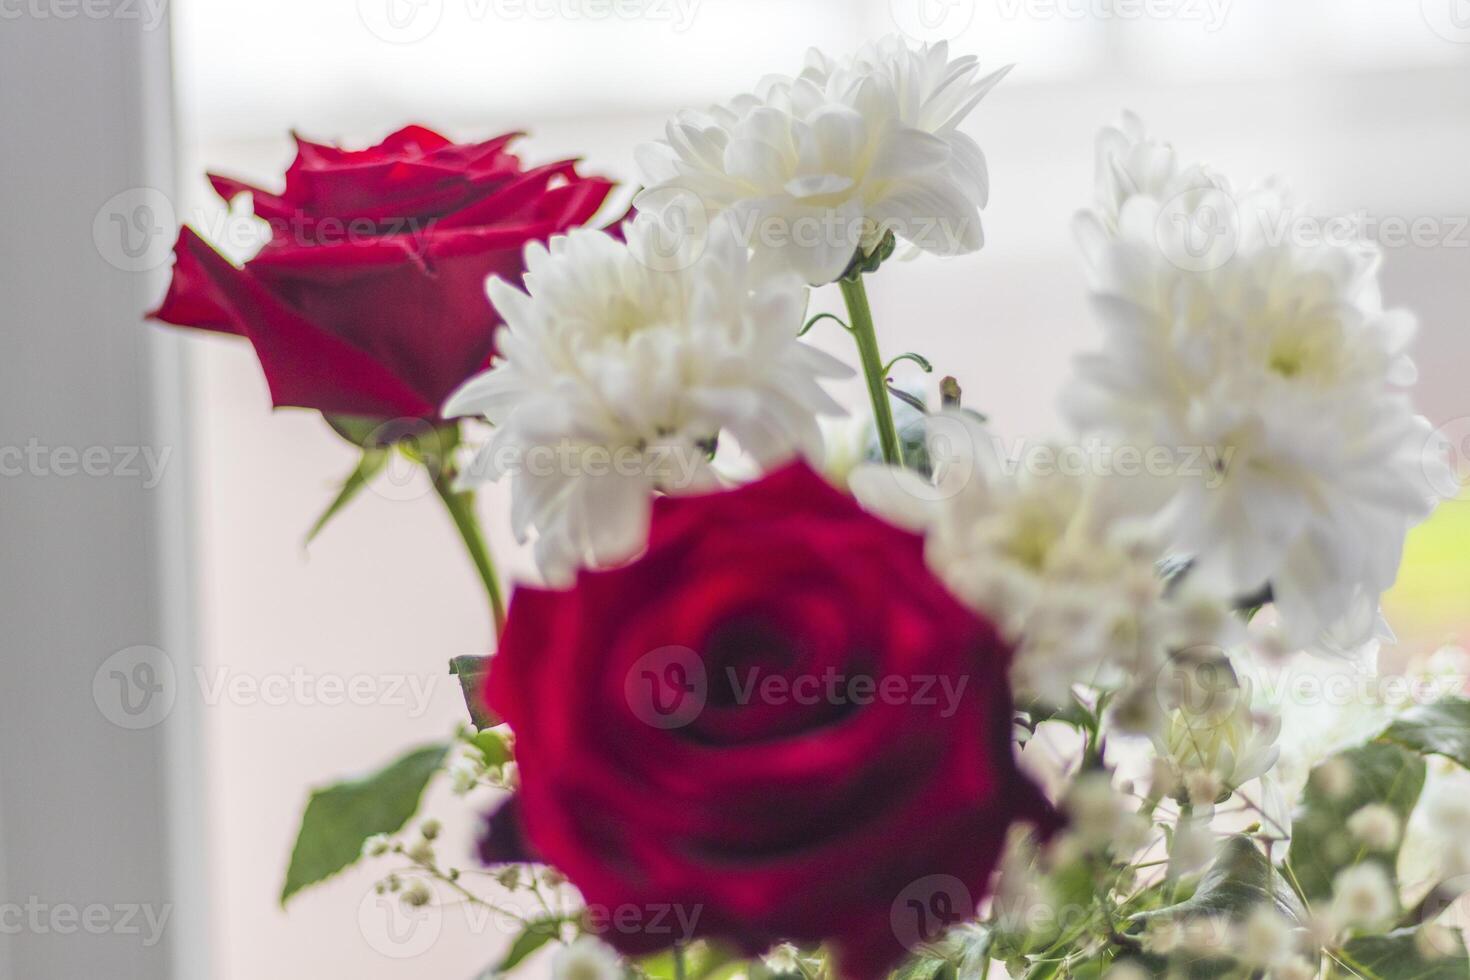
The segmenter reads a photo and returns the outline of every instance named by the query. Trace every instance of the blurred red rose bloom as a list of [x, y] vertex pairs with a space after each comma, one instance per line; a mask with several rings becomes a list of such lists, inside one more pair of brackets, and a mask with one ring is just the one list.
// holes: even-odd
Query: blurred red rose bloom
[[492, 819], [481, 853], [490, 864], [532, 855], [564, 872], [588, 902], [588, 926], [627, 955], [647, 953], [699, 936], [724, 938], [754, 956], [779, 941], [833, 943], [845, 976], [874, 978], [942, 929], [976, 913], [1012, 823], [1021, 819], [1049, 832], [1057, 819], [1039, 790], [1018, 770], [1013, 751], [1008, 649], [991, 626], [955, 600], [925, 566], [920, 538], [871, 516], [805, 465], [797, 463], [747, 487], [716, 495], [658, 500], [645, 557], [617, 570], [583, 573], [571, 591], [516, 590], [501, 646], [491, 665], [484, 698], [514, 729], [521, 789]]
[[173, 280], [163, 304], [149, 316], [172, 324], [240, 335], [252, 340], [276, 405], [312, 408], [325, 413], [380, 419], [419, 418], [436, 420], [447, 395], [491, 361], [493, 331], [500, 321], [485, 295], [485, 281], [491, 274], [519, 283], [524, 245], [587, 222], [602, 205], [612, 186], [607, 179], [580, 177], [572, 160], [527, 170], [507, 148], [518, 133], [475, 144], [456, 144], [427, 129], [410, 125], [368, 150], [351, 151], [297, 139], [297, 157], [285, 174], [285, 189], [279, 196], [228, 178], [210, 176], [215, 190], [227, 200], [249, 191], [255, 214], [271, 225], [271, 241], [240, 270], [185, 226], [178, 239]]

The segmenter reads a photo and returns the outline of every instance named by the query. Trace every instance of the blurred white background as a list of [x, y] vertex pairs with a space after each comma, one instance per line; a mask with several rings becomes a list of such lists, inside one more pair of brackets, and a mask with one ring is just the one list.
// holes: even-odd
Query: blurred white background
[[[412, 121], [464, 139], [526, 129], [523, 154], [536, 161], [581, 155], [588, 171], [631, 179], [633, 146], [660, 134], [664, 119], [680, 106], [724, 100], [771, 71], [795, 71], [812, 44], [837, 54], [899, 29], [1017, 68], [966, 124], [989, 155], [993, 187], [982, 254], [886, 266], [872, 290], [884, 351], [918, 350], [963, 383], [968, 403], [988, 413], [1008, 437], [1051, 431], [1069, 357], [1095, 336], [1068, 230], [1072, 213], [1091, 202], [1094, 132], [1129, 107], [1191, 159], [1207, 160], [1242, 182], [1279, 172], [1322, 214], [1365, 210], [1377, 219], [1434, 219], [1442, 240], [1387, 251], [1387, 298], [1422, 315], [1420, 408], [1438, 423], [1470, 415], [1470, 173], [1470, 3], [1465, 0], [683, 0], [335, 0], [176, 0], [172, 8], [182, 219], [213, 238], [224, 210], [202, 179], [207, 169], [276, 188], [292, 153], [288, 132], [363, 146]], [[192, 434], [182, 456], [196, 493], [200, 658], [208, 684], [306, 674], [404, 679], [404, 690], [373, 705], [267, 704], [184, 686], [184, 696], [202, 698], [210, 976], [227, 980], [470, 978], [493, 962], [511, 936], [476, 926], [451, 906], [434, 925], [438, 938], [412, 959], [376, 938], [370, 886], [385, 867], [355, 870], [279, 909], [277, 898], [307, 787], [378, 766], [411, 745], [444, 737], [462, 717], [462, 700], [443, 667], [451, 656], [484, 651], [489, 625], [473, 574], [428, 487], [411, 479], [379, 482], [306, 549], [303, 536], [355, 460], [312, 412], [271, 412], [265, 384], [247, 343], [192, 336], [184, 347]], [[505, 531], [505, 499], [492, 490], [481, 502], [498, 557], [512, 578], [530, 573]], [[427, 808], [449, 824], [444, 854], [468, 858], [469, 809], [439, 788]], [[1425, 624], [1424, 642], [1440, 642], [1444, 623]]]

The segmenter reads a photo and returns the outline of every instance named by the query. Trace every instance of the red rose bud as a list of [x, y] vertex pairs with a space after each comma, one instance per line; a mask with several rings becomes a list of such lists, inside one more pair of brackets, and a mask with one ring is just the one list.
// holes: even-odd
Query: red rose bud
[[516, 732], [521, 785], [513, 807], [497, 814], [484, 846], [487, 861], [533, 854], [553, 865], [581, 890], [601, 938], [632, 956], [702, 936], [719, 937], [755, 956], [777, 942], [832, 943], [847, 977], [874, 977], [967, 916], [985, 895], [1010, 825], [1020, 819], [1052, 830], [1057, 817], [1014, 759], [1008, 649], [993, 627], [956, 601], [926, 567], [921, 539], [871, 516], [805, 465], [797, 463], [745, 488], [709, 496], [658, 500], [645, 556], [616, 570], [582, 573], [571, 591], [517, 590], [484, 697]]
[[285, 176], [285, 189], [279, 196], [227, 178], [211, 176], [213, 187], [226, 200], [249, 191], [255, 214], [271, 224], [271, 241], [242, 269], [235, 267], [186, 226], [178, 239], [173, 280], [162, 305], [149, 316], [172, 324], [240, 335], [252, 340], [276, 404], [376, 419], [419, 418], [438, 421], [440, 405], [462, 382], [489, 365], [498, 317], [485, 295], [485, 280], [492, 275], [520, 282], [523, 246], [585, 223], [597, 212], [612, 187], [605, 179], [581, 177], [570, 160], [528, 170], [507, 149], [515, 134], [476, 144], [456, 144], [427, 129], [410, 125], [368, 150], [350, 151], [297, 139], [298, 154]]

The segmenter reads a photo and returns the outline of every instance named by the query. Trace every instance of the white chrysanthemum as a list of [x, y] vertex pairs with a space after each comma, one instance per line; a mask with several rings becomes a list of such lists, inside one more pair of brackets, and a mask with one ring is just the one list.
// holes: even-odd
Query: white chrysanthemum
[[988, 199], [988, 172], [982, 151], [958, 126], [1008, 69], [980, 77], [978, 61], [971, 56], [950, 60], [946, 43], [916, 48], [891, 37], [840, 63], [811, 51], [806, 69], [797, 77], [769, 76], [751, 93], [705, 112], [685, 111], [667, 125], [665, 140], [640, 147], [638, 157], [647, 188], [637, 201], [641, 209], [701, 203], [705, 212], [731, 220], [760, 263], [795, 270], [813, 286], [832, 282], [844, 272], [859, 247], [870, 252], [888, 231], [924, 250], [944, 256], [977, 250], [983, 243], [979, 212]]
[[817, 379], [846, 377], [849, 368], [797, 340], [807, 291], [795, 277], [757, 274], [733, 236], [716, 228], [696, 259], [669, 264], [658, 252], [657, 228], [642, 218], [627, 229], [627, 242], [583, 228], [526, 250], [525, 292], [492, 278], [489, 295], [507, 325], [497, 333], [498, 361], [492, 369], [466, 383], [447, 403], [445, 416], [483, 416], [497, 431], [463, 478], [468, 482], [512, 475], [512, 529], [522, 542], [535, 530], [537, 564], [552, 583], [563, 583], [582, 565], [606, 565], [631, 558], [645, 541], [652, 494], [711, 488], [717, 481], [709, 462], [717, 439], [729, 436], [763, 467], [798, 452], [820, 459], [819, 414], [842, 414]]
[[616, 951], [595, 937], [584, 936], [557, 950], [551, 964], [551, 975], [554, 980], [623, 980], [624, 968]]
[[1198, 559], [1197, 573], [1213, 586], [1247, 597], [1270, 587], [1290, 643], [1345, 649], [1361, 644], [1378, 627], [1378, 598], [1396, 577], [1404, 536], [1433, 506], [1424, 457], [1431, 433], [1401, 390], [1416, 377], [1406, 351], [1416, 328], [1412, 315], [1384, 308], [1378, 281], [1380, 253], [1370, 242], [1292, 234], [1294, 213], [1280, 191], [1271, 186], [1236, 195], [1223, 180], [1198, 168], [1180, 171], [1169, 148], [1148, 141], [1135, 124], [1102, 139], [1100, 168], [1117, 179], [1105, 185], [1099, 213], [1082, 214], [1077, 224], [1106, 335], [1103, 350], [1081, 359], [1066, 409], [1078, 426], [1176, 451], [1181, 487], [1168, 512], [1176, 549]]
[[[1018, 648], [1011, 676], [1020, 697], [1065, 706], [1075, 684], [1105, 690], [1131, 689], [1118, 703], [1157, 712], [1153, 689], [1168, 650], [1218, 642], [1230, 626], [1223, 607], [1183, 590], [1172, 595], [1157, 570], [1161, 544], [1149, 534], [1149, 484], [1092, 472], [1085, 457], [1068, 466], [1061, 448], [1026, 454], [1021, 461], [1003, 460], [992, 437], [976, 419], [960, 414], [946, 414], [929, 419], [930, 458], [938, 462], [935, 484], [910, 471], [874, 465], [857, 468], [850, 481], [853, 492], [867, 507], [903, 525], [926, 532], [929, 563], [957, 595], [992, 620]], [[1150, 718], [1124, 726], [1132, 730], [1152, 730]]]

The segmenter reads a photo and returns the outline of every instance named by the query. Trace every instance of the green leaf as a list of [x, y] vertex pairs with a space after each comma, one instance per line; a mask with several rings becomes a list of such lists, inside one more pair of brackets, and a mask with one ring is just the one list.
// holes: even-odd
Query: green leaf
[[1426, 766], [1422, 757], [1396, 745], [1377, 742], [1340, 754], [1314, 769], [1293, 827], [1293, 837], [1287, 860], [1304, 895], [1310, 902], [1331, 897], [1334, 878], [1343, 869], [1366, 860], [1379, 860], [1392, 879], [1395, 870], [1397, 851], [1373, 852], [1353, 840], [1344, 827], [1348, 819], [1364, 806], [1375, 803], [1387, 805], [1405, 827], [1424, 785]]
[[510, 972], [528, 957], [547, 944], [559, 938], [564, 919], [560, 917], [546, 917], [528, 922], [494, 970], [492, 976]]
[[375, 775], [356, 781], [339, 784], [312, 792], [304, 815], [281, 897], [282, 906], [298, 891], [332, 876], [359, 860], [364, 843], [376, 834], [391, 834], [400, 830], [417, 811], [424, 788], [443, 762], [450, 748], [446, 743], [422, 748], [406, 755]]
[[473, 725], [479, 732], [501, 723], [499, 719], [484, 705], [481, 693], [488, 668], [489, 658], [481, 656], [459, 656], [450, 661], [450, 673], [458, 677], [466, 705]]
[[1175, 905], [1134, 916], [1135, 921], [1146, 922], [1157, 918], [1184, 919], [1212, 916], [1225, 916], [1240, 920], [1260, 905], [1269, 904], [1295, 925], [1305, 919], [1305, 910], [1294, 892], [1258, 846], [1250, 838], [1237, 836], [1225, 842], [1215, 862], [1204, 876], [1190, 898]]
[[[737, 950], [727, 945], [700, 940], [683, 947], [685, 980], [704, 980], [718, 974], [745, 973], [754, 980], [767, 980], [774, 975], [759, 962], [745, 963]], [[638, 969], [652, 980], [675, 980], [677, 971], [673, 949], [667, 949], [638, 960]]]
[[1419, 934], [1421, 927], [1401, 930], [1384, 935], [1363, 936], [1350, 940], [1337, 955], [1358, 976], [1367, 980], [1463, 980], [1470, 975], [1470, 957], [1466, 954], [1462, 934], [1457, 929], [1444, 929], [1442, 933], [1453, 941], [1442, 945], [1450, 948], [1441, 949], [1430, 946], [1431, 957], [1426, 957]]
[[1421, 754], [1433, 754], [1445, 757], [1470, 770], [1470, 701], [1458, 698], [1449, 698], [1440, 702], [1416, 707], [1406, 712], [1389, 727], [1381, 739], [1397, 744]]
[[488, 768], [495, 769], [503, 766], [512, 759], [512, 754], [503, 737], [498, 733], [492, 730], [481, 730], [472, 740], [481, 753], [485, 764]]
[[385, 466], [391, 455], [386, 449], [364, 449], [357, 466], [344, 482], [336, 497], [316, 521], [306, 537], [306, 544], [310, 544], [339, 512], [358, 495]]

